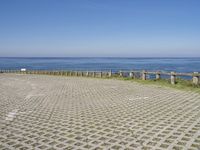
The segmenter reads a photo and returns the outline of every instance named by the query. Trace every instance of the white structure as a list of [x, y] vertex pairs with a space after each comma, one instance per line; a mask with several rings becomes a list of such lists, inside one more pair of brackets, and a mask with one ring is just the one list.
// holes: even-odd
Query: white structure
[[21, 68], [22, 73], [23, 72], [26, 71], [26, 68]]

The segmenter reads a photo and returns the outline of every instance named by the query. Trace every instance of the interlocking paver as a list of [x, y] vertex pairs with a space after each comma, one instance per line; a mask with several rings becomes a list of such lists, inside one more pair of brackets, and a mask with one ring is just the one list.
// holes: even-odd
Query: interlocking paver
[[200, 95], [196, 93], [183, 91], [155, 86], [145, 85], [127, 81], [122, 81], [110, 79], [85, 78], [77, 77], [67, 77], [39, 75], [0, 74], [0, 149], [21, 149], [19, 150], [34, 149], [50, 150], [57, 149], [90, 149], [94, 150], [113, 149], [113, 150], [124, 149], [130, 150], [137, 149], [154, 149], [158, 150], [167, 149], [185, 149], [196, 150], [200, 149]]

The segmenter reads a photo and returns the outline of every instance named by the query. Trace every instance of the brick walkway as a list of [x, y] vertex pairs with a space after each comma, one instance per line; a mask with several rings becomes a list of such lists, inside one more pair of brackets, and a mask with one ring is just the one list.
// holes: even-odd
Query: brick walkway
[[0, 149], [78, 149], [82, 150], [87, 149], [97, 150], [104, 149], [137, 149], [155, 149], [159, 150], [164, 149], [176, 149], [195, 150], [200, 149], [200, 95], [195, 93], [165, 88], [160, 88], [157, 86], [143, 85], [127, 81], [123, 81], [108, 79], [98, 79], [92, 78], [70, 77], [49, 76], [41, 75], [28, 75], [0, 74]]

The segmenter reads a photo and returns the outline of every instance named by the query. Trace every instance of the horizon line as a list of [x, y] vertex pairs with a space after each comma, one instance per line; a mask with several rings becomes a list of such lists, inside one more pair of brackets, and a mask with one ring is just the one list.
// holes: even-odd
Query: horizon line
[[184, 57], [186, 56], [166, 56], [168, 57], [160, 56], [156, 56], [154, 57], [148, 56], [142, 57], [144, 56], [129, 57], [131, 56], [127, 57], [129, 56], [119, 56], [121, 57], [115, 56], [53, 56], [55, 57], [51, 56], [32, 56], [34, 57], [30, 56], [0, 56], [0, 58], [200, 58], [200, 56], [190, 56]]

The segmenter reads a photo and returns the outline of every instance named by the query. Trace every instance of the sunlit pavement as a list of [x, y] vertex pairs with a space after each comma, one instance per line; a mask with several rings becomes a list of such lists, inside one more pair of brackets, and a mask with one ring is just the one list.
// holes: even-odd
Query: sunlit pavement
[[144, 85], [128, 81], [122, 81], [110, 79], [103, 79], [80, 77], [67, 77], [39, 75], [0, 74], [0, 149], [67, 149], [90, 149], [94, 150], [105, 149], [158, 149], [176, 149], [195, 150], [200, 149], [200, 95], [196, 93], [188, 92], [148, 85]]

